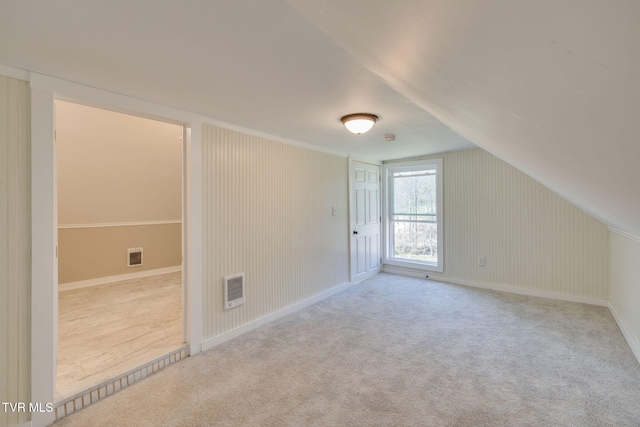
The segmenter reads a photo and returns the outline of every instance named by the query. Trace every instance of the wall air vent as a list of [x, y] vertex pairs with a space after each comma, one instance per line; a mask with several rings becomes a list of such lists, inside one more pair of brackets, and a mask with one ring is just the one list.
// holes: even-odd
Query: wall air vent
[[127, 248], [127, 267], [135, 267], [143, 265], [143, 248], [139, 247], [140, 248]]
[[240, 305], [245, 302], [245, 284], [244, 273], [237, 274], [224, 277], [224, 306], [226, 310]]

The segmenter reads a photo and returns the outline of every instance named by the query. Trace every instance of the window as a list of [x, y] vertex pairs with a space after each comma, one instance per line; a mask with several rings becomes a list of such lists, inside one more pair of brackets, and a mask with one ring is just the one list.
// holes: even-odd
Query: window
[[442, 164], [442, 158], [422, 161], [386, 164], [382, 167], [385, 180], [385, 264], [400, 266], [443, 272]]

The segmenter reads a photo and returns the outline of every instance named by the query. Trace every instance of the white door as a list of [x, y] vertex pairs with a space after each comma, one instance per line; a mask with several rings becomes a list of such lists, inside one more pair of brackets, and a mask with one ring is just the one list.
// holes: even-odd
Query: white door
[[380, 236], [381, 232], [380, 221], [380, 166], [351, 160], [350, 176], [351, 184], [351, 216], [350, 220], [351, 226], [351, 281], [356, 282], [377, 274], [381, 269], [380, 246]]

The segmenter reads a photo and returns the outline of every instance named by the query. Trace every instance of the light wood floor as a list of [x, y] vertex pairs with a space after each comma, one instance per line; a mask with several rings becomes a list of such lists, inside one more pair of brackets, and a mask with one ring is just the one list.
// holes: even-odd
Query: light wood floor
[[181, 272], [124, 281], [87, 288], [59, 292], [59, 332], [57, 366], [56, 398], [61, 399], [94, 386], [178, 348], [183, 344], [182, 325], [182, 297]]

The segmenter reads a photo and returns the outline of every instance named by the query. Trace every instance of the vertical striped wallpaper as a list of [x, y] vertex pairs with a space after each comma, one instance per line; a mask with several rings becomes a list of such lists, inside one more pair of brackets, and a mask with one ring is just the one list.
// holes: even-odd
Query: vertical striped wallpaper
[[[211, 338], [291, 305], [333, 287], [349, 281], [347, 159], [211, 126], [203, 125], [203, 340]], [[223, 276], [245, 272], [246, 288], [246, 303], [229, 311], [223, 308]], [[332, 207], [337, 208], [337, 215], [332, 217]]]
[[[623, 320], [627, 328], [635, 340], [636, 349], [640, 349], [640, 239], [620, 232], [611, 231], [611, 279], [610, 300], [618, 314]], [[636, 352], [636, 356], [640, 358]]]
[[[548, 189], [511, 166], [481, 149], [477, 148], [405, 160], [415, 160], [431, 158], [443, 158], [444, 186], [444, 273], [429, 272], [429, 276], [522, 288], [535, 291], [546, 291], [604, 300], [608, 299], [609, 273], [609, 231], [604, 225], [564, 200]], [[486, 256], [485, 267], [476, 266], [476, 256]]]
[[[30, 255], [31, 244], [30, 175], [30, 94], [28, 82], [0, 76], [0, 401], [5, 402], [30, 402], [30, 277], [31, 272]], [[29, 418], [28, 414], [7, 412], [0, 410], [0, 425], [15, 425], [25, 423]]]

